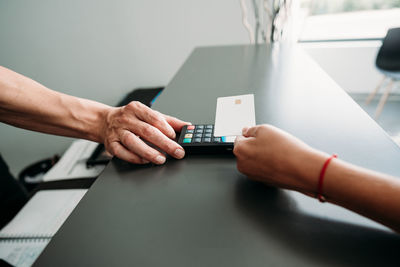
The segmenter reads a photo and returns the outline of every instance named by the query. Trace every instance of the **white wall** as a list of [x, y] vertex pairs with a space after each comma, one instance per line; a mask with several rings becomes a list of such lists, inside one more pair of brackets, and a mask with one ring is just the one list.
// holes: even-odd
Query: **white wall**
[[368, 94], [374, 89], [381, 80], [383, 76], [375, 67], [375, 61], [377, 53], [382, 43], [378, 41], [372, 42], [342, 42], [320, 43], [303, 43], [302, 45], [307, 52], [333, 79], [345, 90], [349, 93], [358, 94]]
[[[248, 37], [242, 25], [239, 1], [225, 0], [214, 1], [208, 0], [197, 1], [193, 0], [117, 0], [71, 0], [67, 1], [55, 0], [43, 0], [27, 1], [17, 0], [13, 1], [0, 1], [0, 64], [32, 78], [57, 91], [92, 99], [112, 105], [119, 101], [122, 95], [134, 88], [144, 86], [166, 85], [195, 46], [248, 43]], [[72, 140], [31, 132], [0, 124], [0, 152], [9, 164], [14, 174], [27, 164], [39, 159], [62, 152]]]

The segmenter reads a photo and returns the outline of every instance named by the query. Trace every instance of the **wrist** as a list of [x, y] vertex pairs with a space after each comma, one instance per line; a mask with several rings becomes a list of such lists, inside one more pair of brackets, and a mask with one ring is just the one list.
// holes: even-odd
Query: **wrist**
[[323, 166], [326, 160], [330, 156], [325, 153], [321, 152], [317, 150], [311, 150], [303, 153], [299, 156], [296, 164], [294, 169], [296, 174], [295, 176], [298, 181], [298, 186], [297, 191], [299, 191], [306, 194], [315, 196], [317, 192], [319, 180], [320, 173]]
[[102, 106], [100, 106], [96, 109], [96, 113], [95, 118], [96, 116], [95, 126], [91, 129], [90, 130], [92, 135], [93, 135], [91, 140], [100, 143], [104, 143], [107, 134], [108, 124], [109, 126], [110, 115], [111, 111], [115, 108], [106, 105], [100, 104]]
[[107, 119], [109, 114], [112, 107], [101, 103], [89, 100], [85, 100], [80, 104], [83, 108], [80, 113], [80, 117], [79, 119], [82, 131], [83, 136], [81, 138], [89, 140], [100, 143], [104, 143], [105, 133], [107, 126]]

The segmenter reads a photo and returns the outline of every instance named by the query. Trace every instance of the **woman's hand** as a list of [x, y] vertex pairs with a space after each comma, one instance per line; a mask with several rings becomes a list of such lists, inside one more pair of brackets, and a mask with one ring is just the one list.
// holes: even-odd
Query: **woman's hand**
[[177, 159], [183, 158], [185, 153], [182, 147], [172, 140], [176, 137], [175, 131], [180, 131], [183, 126], [189, 124], [180, 120], [160, 113], [151, 109], [138, 101], [134, 101], [125, 106], [117, 108], [111, 108], [106, 116], [103, 131], [103, 142], [107, 151], [121, 159], [128, 161], [132, 163], [141, 164], [152, 162], [156, 164], [163, 164], [166, 160], [165, 155], [156, 149], [145, 143], [146, 141]]
[[310, 147], [300, 140], [289, 134], [277, 128], [270, 125], [261, 125], [250, 128], [243, 128], [243, 136], [237, 137], [234, 147], [234, 153], [237, 158], [237, 166], [238, 170], [252, 179], [264, 182], [270, 185], [296, 190], [308, 194], [312, 194], [316, 191], [318, 177], [320, 169], [326, 159], [326, 155]]

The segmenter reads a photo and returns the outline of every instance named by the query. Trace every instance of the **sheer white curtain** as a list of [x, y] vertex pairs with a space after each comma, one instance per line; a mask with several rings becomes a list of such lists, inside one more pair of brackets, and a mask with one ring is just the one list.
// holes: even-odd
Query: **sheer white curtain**
[[295, 5], [296, 0], [239, 0], [242, 11], [242, 21], [244, 26], [248, 32], [250, 41], [250, 43], [260, 43], [264, 42], [266, 43], [290, 39], [292, 15]]

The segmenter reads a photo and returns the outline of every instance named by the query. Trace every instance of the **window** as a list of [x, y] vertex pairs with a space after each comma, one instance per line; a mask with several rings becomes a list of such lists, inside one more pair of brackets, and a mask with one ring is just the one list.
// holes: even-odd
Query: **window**
[[371, 40], [383, 38], [389, 28], [400, 27], [400, 0], [301, 0], [301, 9], [306, 16], [300, 35], [300, 41], [353, 40]]

